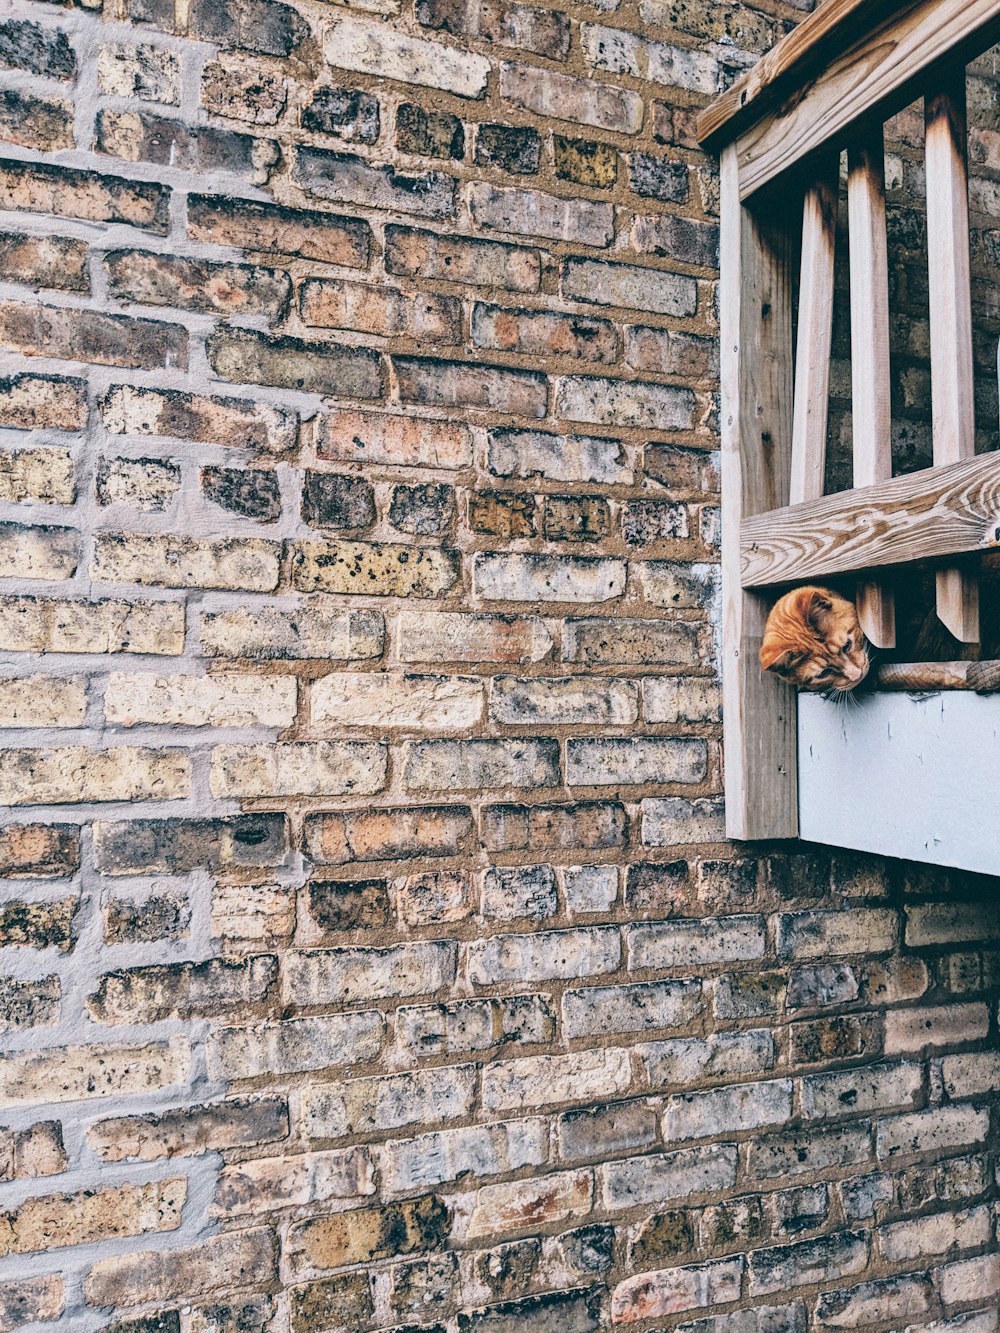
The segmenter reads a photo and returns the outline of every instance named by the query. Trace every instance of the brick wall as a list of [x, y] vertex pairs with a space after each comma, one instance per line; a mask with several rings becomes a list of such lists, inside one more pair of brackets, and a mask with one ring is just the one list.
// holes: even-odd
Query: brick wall
[[752, 8], [663, 0], [541, 8], [492, 0], [369, 0], [362, 6], [270, 0], [10, 0], [0, 21], [0, 348], [0, 611], [3, 827], [0, 831], [0, 1328], [127, 1333], [411, 1333], [580, 1333], [620, 1326], [704, 1333], [803, 1333], [806, 1328], [996, 1332], [1000, 1261], [993, 1239], [1000, 934], [993, 886], [809, 849], [738, 849], [721, 842], [717, 674], [716, 169], [693, 147], [693, 111], [801, 15], [777, 0]]

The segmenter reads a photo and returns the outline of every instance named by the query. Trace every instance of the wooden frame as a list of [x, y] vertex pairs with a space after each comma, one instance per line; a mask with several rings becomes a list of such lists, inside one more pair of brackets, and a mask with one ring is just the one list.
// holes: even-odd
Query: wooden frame
[[[858, 575], [858, 608], [867, 634], [877, 646], [893, 645], [893, 603], [879, 569], [932, 556], [943, 560], [937, 581], [937, 613], [956, 639], [973, 644], [978, 638], [977, 585], [968, 568], [949, 559], [1000, 542], [1000, 454], [974, 458], [964, 65], [1000, 38], [1000, 0], [825, 0], [815, 12], [700, 116], [699, 138], [721, 152], [721, 315], [723, 550], [723, 668], [727, 833], [742, 840], [798, 835], [797, 700], [793, 689], [760, 669], [757, 656], [769, 603], [763, 590], [849, 572]], [[888, 299], [882, 132], [884, 120], [918, 96], [925, 97], [930, 264], [934, 467], [922, 473], [892, 478], [889, 398]], [[855, 490], [823, 497], [825, 463], [838, 169], [842, 151], [848, 152], [848, 216], [851, 251], [852, 405]], [[793, 261], [801, 254], [797, 341], [793, 358]], [[802, 199], [802, 211], [788, 209], [788, 197]]]

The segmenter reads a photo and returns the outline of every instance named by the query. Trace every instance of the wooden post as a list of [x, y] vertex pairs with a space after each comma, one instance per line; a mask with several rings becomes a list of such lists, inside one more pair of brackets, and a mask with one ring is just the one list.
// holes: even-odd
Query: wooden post
[[[850, 267], [853, 458], [855, 487], [869, 486], [892, 477], [889, 339], [888, 274], [884, 187], [884, 155], [882, 125], [869, 129], [849, 150], [848, 196]], [[857, 585], [858, 618], [868, 639], [877, 648], [892, 648], [895, 643], [895, 622], [892, 592], [873, 582], [862, 582]]]
[[829, 386], [835, 275], [835, 241], [839, 187], [839, 153], [830, 157], [820, 168], [816, 184], [805, 192], [803, 216], [792, 439], [790, 501], [792, 505], [823, 497], [825, 482]]
[[774, 674], [762, 672], [758, 658], [768, 607], [766, 600], [740, 587], [740, 527], [742, 519], [789, 503], [792, 392], [791, 253], [788, 233], [772, 233], [740, 203], [736, 149], [726, 148], [721, 161], [722, 212], [721, 351], [722, 404], [723, 608], [723, 668], [726, 822], [728, 836], [741, 839], [797, 837], [796, 693]]
[[[936, 467], [975, 456], [975, 433], [967, 169], [965, 67], [958, 67], [945, 77], [940, 92], [925, 99], [926, 141], [925, 149], [929, 283], [933, 441], [933, 460]], [[980, 641], [978, 583], [975, 576], [955, 567], [936, 572], [936, 601], [938, 617], [955, 638], [968, 644]]]

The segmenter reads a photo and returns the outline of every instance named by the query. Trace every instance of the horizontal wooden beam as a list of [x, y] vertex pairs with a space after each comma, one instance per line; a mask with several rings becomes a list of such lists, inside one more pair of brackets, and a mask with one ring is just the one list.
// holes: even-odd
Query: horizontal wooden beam
[[825, 0], [728, 89], [707, 106], [698, 117], [697, 132], [700, 143], [708, 149], [719, 150], [770, 109], [793, 88], [801, 87], [806, 80], [899, 7], [898, 0]]
[[761, 588], [981, 550], [997, 542], [1000, 535], [1000, 453], [991, 453], [954, 464], [925, 470], [870, 486], [827, 496], [822, 499], [745, 518], [741, 525], [741, 581], [744, 588]]
[[878, 687], [882, 690], [925, 692], [947, 689], [971, 690], [982, 693], [996, 692], [1000, 687], [1000, 660], [977, 661], [958, 661], [911, 663], [891, 663], [880, 666], [877, 672]]
[[925, 90], [934, 65], [967, 62], [993, 44], [1000, 35], [1000, 0], [918, 0], [869, 31], [742, 133], [737, 140], [740, 194], [744, 200], [821, 148], [843, 146], [855, 124], [868, 117], [883, 121]]

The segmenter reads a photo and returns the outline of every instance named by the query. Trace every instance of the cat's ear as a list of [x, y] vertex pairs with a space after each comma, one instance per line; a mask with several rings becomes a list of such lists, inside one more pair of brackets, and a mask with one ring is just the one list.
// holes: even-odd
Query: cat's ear
[[788, 675], [804, 660], [805, 654], [792, 649], [783, 649], [779, 641], [765, 639], [760, 650], [759, 659], [763, 669], [773, 671], [781, 675]]
[[809, 596], [804, 611], [805, 616], [809, 623], [817, 630], [821, 630], [825, 623], [829, 614], [833, 609], [833, 602], [831, 597], [825, 589], [815, 588], [809, 590]]

